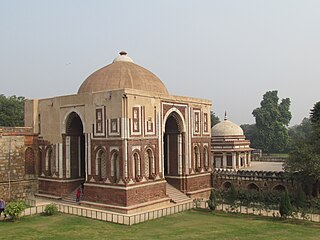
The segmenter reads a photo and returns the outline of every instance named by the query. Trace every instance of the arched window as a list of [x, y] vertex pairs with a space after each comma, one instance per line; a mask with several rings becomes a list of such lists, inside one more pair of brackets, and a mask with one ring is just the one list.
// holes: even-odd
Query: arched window
[[107, 173], [106, 159], [105, 152], [103, 149], [101, 149], [97, 152], [96, 157], [96, 175], [99, 176], [100, 179], [104, 179], [106, 177]]
[[136, 151], [133, 155], [133, 177], [136, 178], [140, 176], [141, 174], [141, 163], [139, 154]]
[[34, 174], [34, 153], [32, 148], [28, 147], [25, 152], [25, 174]]
[[153, 153], [151, 149], [150, 148], [146, 150], [145, 155], [145, 175], [148, 179], [149, 178], [153, 176], [151, 175], [155, 173], [155, 162]]
[[51, 146], [49, 146], [48, 148], [47, 146], [46, 153], [46, 170], [50, 176], [55, 172], [55, 166], [53, 162], [53, 151]]
[[227, 181], [228, 182], [224, 182], [222, 186], [224, 190], [227, 190], [231, 188], [232, 184], [231, 183]]
[[206, 147], [204, 147], [203, 151], [203, 155], [204, 165], [207, 170], [208, 168], [209, 163], [208, 160], [208, 148]]
[[194, 148], [194, 161], [196, 165], [197, 166], [194, 166], [195, 171], [199, 171], [200, 167], [201, 167], [200, 158], [200, 153], [199, 148], [200, 147], [196, 146]]
[[117, 151], [114, 151], [111, 155], [111, 176], [113, 179], [115, 183], [119, 177], [119, 155]]

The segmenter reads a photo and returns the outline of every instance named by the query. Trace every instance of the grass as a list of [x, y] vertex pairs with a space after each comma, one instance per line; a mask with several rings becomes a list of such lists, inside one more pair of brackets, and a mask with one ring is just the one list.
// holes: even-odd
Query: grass
[[257, 239], [261, 240], [268, 239], [319, 239], [320, 233], [320, 224], [303, 221], [295, 221], [291, 220], [283, 221], [276, 219], [263, 217], [234, 214], [218, 213], [214, 214], [204, 211], [194, 210], [173, 215], [131, 226], [127, 226], [114, 224], [71, 215], [61, 214], [50, 216], [39, 216], [23, 217], [19, 222], [0, 222], [0, 239], [44, 239], [48, 240], [53, 239], [88, 239], [92, 240], [97, 239], [167, 239], [217, 239], [221, 240], [226, 239]]
[[270, 153], [268, 154], [262, 155], [267, 157], [282, 158], [288, 158], [289, 156], [289, 154], [287, 153]]

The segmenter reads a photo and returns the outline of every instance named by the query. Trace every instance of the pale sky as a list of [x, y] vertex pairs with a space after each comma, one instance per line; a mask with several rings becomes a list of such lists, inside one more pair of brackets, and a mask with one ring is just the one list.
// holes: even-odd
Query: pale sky
[[280, 98], [290, 97], [292, 117], [290, 125], [299, 124], [303, 118], [308, 116], [309, 111], [320, 98], [320, 0], [234, 0], [204, 1], [170, 0], [146, 1], [86, 0], [79, 1], [63, 0], [19, 0], [0, 0], [0, 77], [1, 89], [0, 94], [25, 96], [27, 98], [44, 98], [76, 93], [82, 82], [94, 71], [112, 62], [121, 50], [125, 50], [136, 63], [150, 70], [162, 80], [171, 94], [209, 99], [213, 101], [213, 111], [222, 119], [226, 109], [230, 120], [238, 124], [255, 123], [251, 112], [260, 105], [264, 92], [278, 89]]

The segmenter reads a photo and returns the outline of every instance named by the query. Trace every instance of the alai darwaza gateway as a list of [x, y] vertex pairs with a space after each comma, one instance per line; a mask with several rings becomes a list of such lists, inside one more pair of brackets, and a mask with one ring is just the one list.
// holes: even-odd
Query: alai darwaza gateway
[[79, 204], [101, 207], [127, 213], [139, 208], [154, 206], [160, 206], [167, 203], [171, 200], [167, 193], [168, 189], [173, 187], [191, 197], [207, 196], [211, 189], [211, 180], [212, 164], [210, 156], [211, 143], [210, 114], [211, 104], [209, 100], [170, 95], [162, 81], [155, 75], [146, 69], [134, 63], [126, 52], [121, 52], [119, 56], [110, 64], [92, 73], [81, 85], [77, 94], [41, 99], [34, 99], [26, 101], [25, 110], [25, 126], [34, 128], [34, 134], [39, 134], [38, 164], [39, 182], [39, 193], [62, 197], [70, 194], [80, 186], [84, 185], [84, 195]]

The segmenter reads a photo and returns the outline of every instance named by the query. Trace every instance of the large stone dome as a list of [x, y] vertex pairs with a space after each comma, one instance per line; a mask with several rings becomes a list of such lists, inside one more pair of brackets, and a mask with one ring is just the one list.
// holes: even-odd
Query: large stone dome
[[134, 63], [132, 59], [128, 57], [126, 52], [122, 51], [118, 57], [114, 59], [113, 63], [110, 64], [98, 70], [93, 73], [83, 82], [78, 91], [78, 94], [83, 93], [89, 93], [101, 91], [107, 91], [126, 88], [141, 90], [153, 93], [168, 94], [166, 87], [158, 77], [148, 70]]
[[244, 134], [244, 133], [241, 127], [234, 123], [230, 121], [225, 117], [224, 121], [221, 122], [212, 127], [211, 132], [211, 133], [213, 137], [230, 136], [243, 136]]

